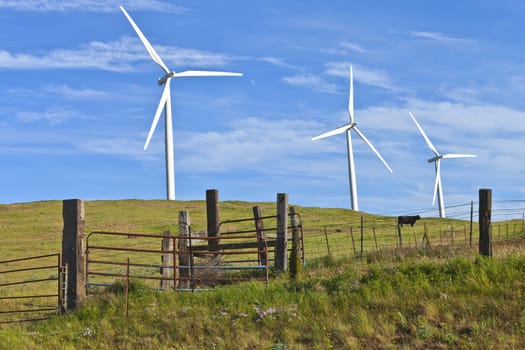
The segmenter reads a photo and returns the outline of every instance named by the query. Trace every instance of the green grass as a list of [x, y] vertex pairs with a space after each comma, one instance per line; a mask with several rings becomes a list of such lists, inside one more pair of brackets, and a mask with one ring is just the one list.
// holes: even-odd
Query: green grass
[[0, 328], [0, 343], [7, 349], [38, 349], [43, 347], [61, 349], [274, 349], [283, 348], [287, 349], [434, 348], [524, 348], [525, 341], [525, 256], [510, 256], [505, 258], [457, 257], [441, 263], [428, 259], [384, 260], [370, 263], [347, 259], [324, 258], [313, 261], [298, 281], [284, 276], [277, 278], [267, 287], [254, 282], [196, 293], [166, 292], [153, 291], [136, 282], [131, 285], [129, 316], [125, 317], [125, 299], [122, 285], [107, 293], [93, 297], [74, 313], [30, 325], [18, 325]]
[[[522, 239], [494, 245], [495, 259], [478, 258], [475, 250], [459, 244], [464, 235], [456, 235], [456, 245], [439, 245], [440, 239], [449, 239], [450, 227], [463, 227], [465, 222], [457, 220], [423, 219], [413, 228], [404, 228], [405, 249], [399, 250], [394, 245], [374, 247], [373, 226], [379, 243], [384, 242], [397, 233], [384, 223], [393, 223], [393, 218], [365, 214], [365, 258], [354, 257], [348, 227], [359, 224], [360, 214], [346, 210], [296, 207], [304, 222], [307, 264], [295, 280], [284, 274], [273, 278], [268, 287], [257, 281], [192, 293], [155, 291], [145, 287], [142, 281], [131, 281], [129, 317], [125, 316], [126, 302], [121, 283], [104, 293], [92, 296], [75, 312], [41, 322], [0, 326], [0, 349], [249, 349], [350, 349], [373, 348], [411, 349], [442, 348], [525, 348], [525, 262]], [[178, 211], [189, 210], [193, 231], [206, 230], [205, 203], [201, 201], [180, 202], [128, 200], [86, 202], [86, 233], [97, 230], [160, 233], [167, 229], [177, 233]], [[62, 230], [61, 201], [0, 205], [0, 244], [3, 260], [24, 256], [60, 252]], [[251, 218], [253, 202], [221, 202], [221, 219]], [[426, 222], [432, 245], [415, 250], [413, 245], [421, 240]], [[513, 236], [515, 232], [507, 227], [520, 227], [520, 223], [503, 223], [499, 231], [501, 238]], [[275, 203], [260, 203], [265, 215], [275, 215]], [[328, 257], [323, 227], [327, 228], [332, 255]]]

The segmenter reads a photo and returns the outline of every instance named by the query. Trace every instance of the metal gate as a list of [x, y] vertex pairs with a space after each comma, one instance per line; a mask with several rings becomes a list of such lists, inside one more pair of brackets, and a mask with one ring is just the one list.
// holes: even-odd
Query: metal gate
[[60, 253], [0, 261], [0, 324], [33, 321], [47, 319], [60, 314], [65, 310], [65, 291], [67, 271], [67, 267], [62, 265]]

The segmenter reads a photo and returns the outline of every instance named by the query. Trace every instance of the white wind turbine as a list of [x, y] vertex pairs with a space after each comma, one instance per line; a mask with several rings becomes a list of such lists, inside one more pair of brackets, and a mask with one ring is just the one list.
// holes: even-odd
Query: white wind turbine
[[421, 127], [411, 112], [409, 112], [410, 117], [412, 118], [416, 125], [426, 142], [428, 146], [435, 156], [427, 160], [430, 163], [434, 162], [436, 175], [434, 190], [432, 205], [436, 204], [435, 203], [436, 196], [437, 194], [439, 209], [439, 214], [441, 218], [445, 218], [445, 211], [443, 195], [441, 180], [440, 169], [440, 163], [441, 159], [452, 158], [467, 158], [476, 157], [476, 155], [470, 154], [448, 154], [440, 155], [439, 153]]
[[354, 116], [353, 85], [353, 79], [352, 66], [350, 66], [350, 81], [349, 104], [348, 108], [350, 120], [350, 123], [333, 130], [312, 138], [312, 141], [346, 132], [349, 178], [351, 201], [351, 206], [352, 210], [359, 211], [358, 202], [356, 180], [355, 167], [354, 160], [351, 137], [351, 131], [353, 130], [370, 148], [379, 158], [392, 174], [392, 170], [388, 164], [383, 158], [372, 144], [357, 127]]
[[215, 71], [186, 71], [180, 72], [170, 71], [131, 17], [121, 5], [120, 8], [134, 29], [153, 60], [161, 67], [165, 75], [157, 81], [159, 85], [165, 85], [146, 141], [143, 149], [147, 149], [154, 131], [159, 121], [162, 110], [165, 110], [165, 150], [166, 168], [167, 200], [175, 200], [174, 162], [172, 113], [171, 106], [170, 83], [172, 78], [187, 77], [220, 76], [242, 76], [242, 73], [223, 72]]

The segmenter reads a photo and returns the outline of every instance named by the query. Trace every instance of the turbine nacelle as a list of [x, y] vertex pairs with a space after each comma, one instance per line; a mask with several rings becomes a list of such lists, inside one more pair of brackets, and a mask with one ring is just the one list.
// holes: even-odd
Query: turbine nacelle
[[229, 76], [243, 76], [239, 73], [210, 71], [185, 71], [178, 73], [169, 70], [168, 68], [134, 21], [124, 8], [123, 5], [119, 7], [133, 28], [154, 62], [158, 64], [165, 74], [163, 77], [158, 80], [158, 85], [164, 85], [163, 91], [158, 105], [144, 146], [145, 151], [148, 147], [149, 143], [161, 116], [163, 110], [165, 113], [165, 138], [167, 193], [167, 200], [175, 200], [175, 187], [173, 157], [173, 134], [170, 89], [170, 79], [177, 77]]
[[452, 158], [465, 158], [476, 157], [476, 155], [470, 154], [448, 154], [440, 155], [439, 153], [426, 134], [411, 112], [409, 112], [410, 117], [411, 117], [424, 139], [427, 144], [428, 148], [433, 152], [435, 156], [427, 160], [430, 163], [435, 163], [435, 175], [436, 173], [434, 188], [434, 192], [433, 196], [432, 205], [434, 205], [436, 198], [436, 196], [438, 200], [439, 206], [440, 217], [445, 217], [444, 199], [443, 198], [441, 179], [440, 170], [440, 163], [441, 159]]
[[350, 85], [348, 109], [350, 122], [340, 127], [312, 138], [313, 141], [332, 136], [346, 132], [347, 140], [347, 152], [349, 172], [349, 179], [351, 200], [352, 210], [358, 211], [357, 192], [355, 170], [351, 137], [351, 131], [353, 130], [377, 156], [383, 163], [388, 170], [392, 173], [392, 170], [388, 164], [379, 153], [372, 144], [358, 128], [354, 118], [353, 80], [352, 66], [350, 69]]
[[443, 158], [443, 156], [439, 155], [434, 157], [433, 157], [429, 159], [428, 160], [429, 163], [435, 162]]
[[175, 76], [175, 72], [169, 72], [161, 78], [158, 79], [158, 85], [162, 86], [163, 85], [168, 81], [166, 80], [173, 78]]

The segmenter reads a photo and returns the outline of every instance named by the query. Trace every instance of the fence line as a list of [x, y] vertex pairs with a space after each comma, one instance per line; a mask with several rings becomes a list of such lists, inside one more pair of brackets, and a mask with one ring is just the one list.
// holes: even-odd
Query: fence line
[[[0, 261], [0, 308], [0, 324], [24, 322], [42, 320], [61, 314], [65, 307], [65, 301], [66, 266], [61, 264], [61, 254], [56, 254], [43, 255]], [[55, 293], [49, 292], [54, 290]]]
[[[417, 223], [413, 227], [405, 225], [401, 228], [402, 234], [402, 242], [398, 236], [397, 225], [384, 223], [377, 224], [373, 221], [369, 222], [363, 219], [362, 223], [337, 223], [317, 227], [305, 226], [304, 231], [305, 249], [309, 258], [314, 258], [326, 256], [340, 257], [347, 256], [360, 256], [381, 251], [392, 251], [397, 249], [414, 248], [418, 249], [427, 248], [466, 247], [477, 248], [479, 237], [479, 229], [478, 224], [472, 225], [470, 221], [459, 221], [448, 225], [437, 222], [423, 220], [423, 223]], [[525, 235], [525, 219], [492, 223], [492, 238], [494, 242], [501, 242]]]

